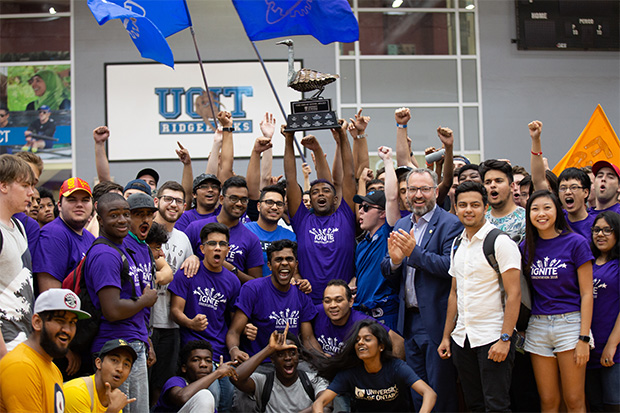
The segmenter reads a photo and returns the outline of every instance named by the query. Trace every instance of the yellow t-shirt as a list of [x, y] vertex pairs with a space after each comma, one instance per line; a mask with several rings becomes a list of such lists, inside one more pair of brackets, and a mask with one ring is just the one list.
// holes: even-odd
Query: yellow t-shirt
[[0, 362], [0, 412], [46, 412], [63, 413], [65, 409], [65, 401], [63, 393], [62, 376], [58, 368], [36, 351], [24, 343], [21, 343], [13, 350], [8, 353]]
[[84, 378], [77, 378], [67, 382], [64, 385], [64, 392], [66, 400], [66, 404], [65, 413], [82, 413], [86, 412], [99, 413], [103, 413], [106, 411], [106, 407], [102, 405], [98, 397], [94, 375], [90, 376], [93, 381], [93, 399], [94, 409], [91, 405], [91, 397], [86, 383]]

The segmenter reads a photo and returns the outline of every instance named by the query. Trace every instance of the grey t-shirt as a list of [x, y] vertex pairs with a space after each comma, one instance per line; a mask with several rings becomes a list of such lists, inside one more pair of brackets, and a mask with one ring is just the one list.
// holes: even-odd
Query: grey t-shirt
[[[167, 243], [162, 245], [162, 249], [165, 255], [165, 259], [170, 266], [174, 275], [184, 261], [194, 253], [189, 240], [186, 234], [174, 228], [169, 235], [169, 239]], [[167, 329], [179, 327], [170, 317], [170, 293], [168, 290], [168, 285], [157, 285], [158, 299], [153, 307], [152, 312], [151, 320], [154, 328], [163, 328]]]
[[[23, 227], [19, 222], [12, 221], [14, 225], [13, 229], [0, 223], [0, 229], [3, 241], [0, 256], [0, 327], [8, 351], [12, 350], [19, 344], [25, 341], [31, 331], [31, 321], [34, 301], [32, 267], [27, 241]], [[15, 226], [20, 225], [22, 232]]]
[[[275, 376], [271, 395], [266, 408], [266, 413], [297, 412], [311, 406], [313, 402], [307, 394], [299, 378], [293, 385], [286, 387], [278, 380], [277, 376]], [[325, 379], [316, 376], [316, 372], [306, 372], [314, 389], [315, 399], [319, 393], [327, 389], [328, 383]], [[262, 392], [266, 379], [266, 374], [254, 372], [250, 378], [255, 382], [255, 396], [258, 406], [261, 400]]]

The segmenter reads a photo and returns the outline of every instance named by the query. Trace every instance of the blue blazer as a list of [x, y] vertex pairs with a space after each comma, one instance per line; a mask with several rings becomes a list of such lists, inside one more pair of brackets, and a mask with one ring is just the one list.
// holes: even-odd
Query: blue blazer
[[[404, 333], [404, 320], [406, 303], [405, 294], [406, 267], [411, 266], [416, 269], [415, 288], [422, 321], [425, 329], [435, 344], [439, 345], [441, 341], [445, 324], [448, 297], [451, 289], [452, 279], [448, 272], [450, 264], [450, 252], [454, 238], [462, 232], [463, 226], [456, 216], [437, 206], [431, 220], [428, 224], [421, 243], [416, 245], [410, 257], [406, 257], [398, 269], [391, 271], [389, 252], [381, 263], [381, 270], [384, 277], [389, 280], [400, 281], [400, 299], [398, 325], [398, 330]], [[401, 229], [409, 233], [412, 227], [411, 216], [407, 216], [397, 221], [394, 231]]]

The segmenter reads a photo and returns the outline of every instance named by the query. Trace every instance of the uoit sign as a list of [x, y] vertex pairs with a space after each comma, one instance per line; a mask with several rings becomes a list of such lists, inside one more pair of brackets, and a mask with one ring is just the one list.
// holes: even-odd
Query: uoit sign
[[[194, 102], [204, 89], [198, 63], [175, 63], [175, 70], [159, 64], [138, 63], [134, 64], [106, 64], [106, 103], [107, 123], [111, 132], [108, 144], [108, 156], [111, 161], [159, 159], [176, 159], [177, 140], [188, 148], [193, 159], [209, 157], [213, 139], [213, 132], [195, 111]], [[235, 131], [233, 136], [235, 157], [249, 157], [256, 137], [260, 136], [260, 121], [266, 112], [274, 113], [278, 125], [285, 123], [267, 80], [258, 62], [220, 62], [204, 64], [210, 91], [220, 109], [231, 112]], [[283, 105], [287, 108], [289, 102], [301, 98], [300, 94], [286, 87], [287, 62], [265, 62]], [[274, 155], [283, 156], [284, 142], [276, 136], [273, 142]]]

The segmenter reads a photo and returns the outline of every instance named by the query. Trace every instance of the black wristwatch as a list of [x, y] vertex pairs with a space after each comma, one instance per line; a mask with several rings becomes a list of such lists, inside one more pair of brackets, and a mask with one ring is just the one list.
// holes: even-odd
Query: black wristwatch
[[500, 338], [502, 342], [508, 342], [510, 340], [511, 336], [509, 334], [505, 333], [504, 333], [502, 334], [501, 334]]
[[586, 335], [581, 335], [577, 338], [581, 341], [586, 342], [584, 343], [589, 343], [590, 341], [590, 337]]
[[224, 127], [221, 129], [225, 132], [234, 132], [235, 130], [235, 128], [233, 127]]
[[238, 268], [235, 266], [233, 266], [233, 268], [231, 270], [232, 273], [236, 275], [238, 275]]

